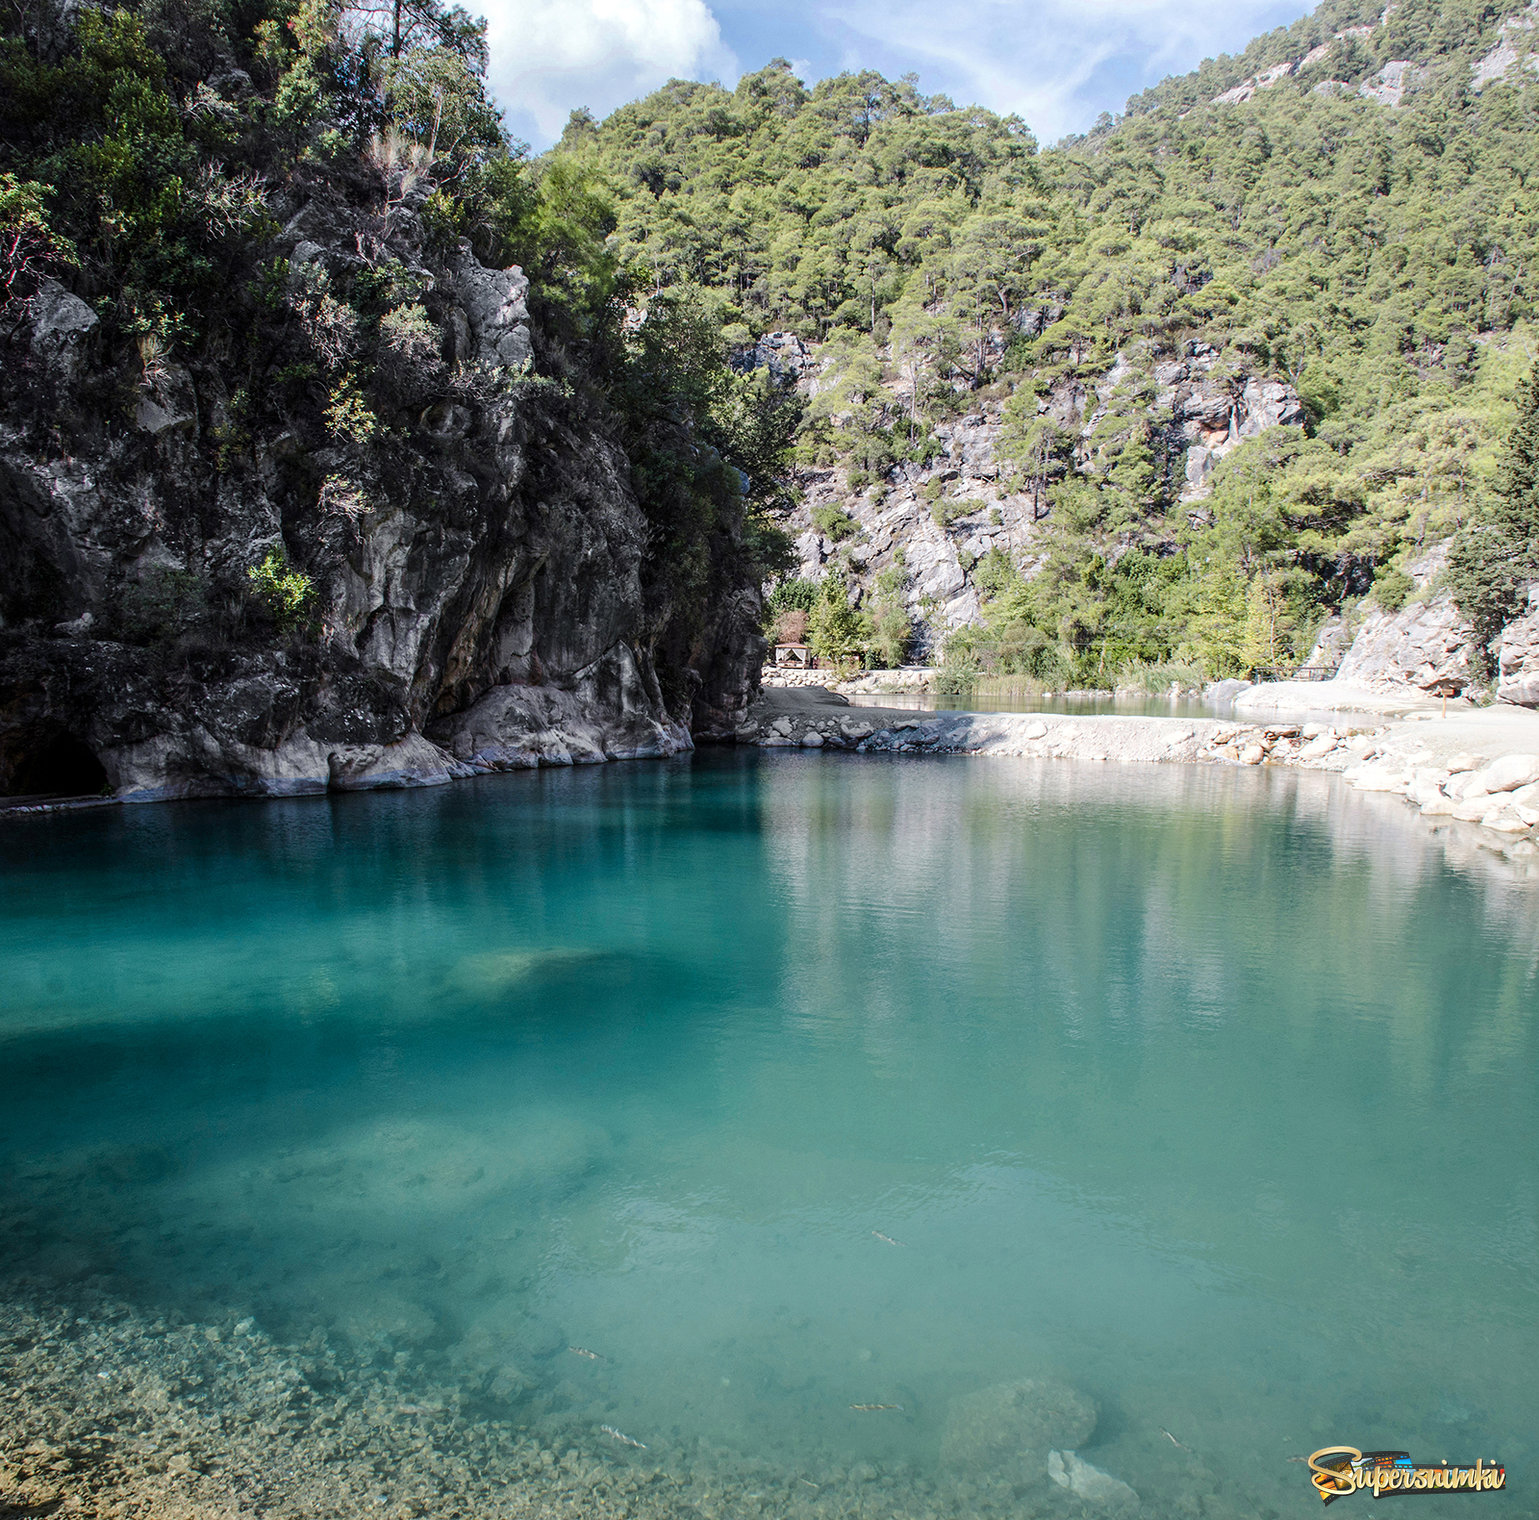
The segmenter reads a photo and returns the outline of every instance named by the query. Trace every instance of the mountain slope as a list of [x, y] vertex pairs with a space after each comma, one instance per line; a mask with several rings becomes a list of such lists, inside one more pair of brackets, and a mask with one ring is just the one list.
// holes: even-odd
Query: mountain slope
[[858, 604], [898, 601], [932, 644], [960, 621], [981, 625], [953, 645], [987, 664], [1076, 680], [1101, 679], [1129, 660], [1198, 662], [1213, 676], [1299, 661], [1321, 619], [1367, 593], [1392, 606], [1410, 590], [1404, 560], [1477, 519], [1532, 349], [1539, 128], [1532, 6], [1413, 0], [1387, 9], [1339, 3], [1132, 101], [1127, 116], [1082, 139], [1040, 152], [1022, 125], [865, 74], [824, 81], [808, 92], [778, 63], [731, 90], [678, 83], [599, 122], [574, 117], [556, 157], [603, 173], [615, 199], [614, 246], [648, 289], [700, 286], [716, 300], [726, 336], [748, 357], [806, 345], [794, 371], [810, 406], [800, 439], [803, 573], [844, 575]]

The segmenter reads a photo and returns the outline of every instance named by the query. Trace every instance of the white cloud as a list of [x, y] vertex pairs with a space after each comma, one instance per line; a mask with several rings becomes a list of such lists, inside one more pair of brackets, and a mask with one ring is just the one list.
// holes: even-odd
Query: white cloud
[[1307, 11], [1305, 0], [1027, 0], [846, 0], [818, 9], [824, 25], [853, 32], [869, 46], [917, 60], [922, 76], [937, 67], [957, 84], [948, 91], [963, 102], [1020, 114], [1044, 143], [1084, 127], [1103, 106], [1120, 110], [1122, 95], [1154, 83], [1168, 73], [1188, 70], [1205, 56], [1241, 48], [1257, 33]]
[[736, 79], [738, 62], [724, 44], [716, 18], [704, 0], [490, 0], [470, 7], [487, 15], [490, 54], [489, 83], [511, 129], [541, 148], [558, 136], [572, 108], [586, 104], [598, 117], [674, 77]]

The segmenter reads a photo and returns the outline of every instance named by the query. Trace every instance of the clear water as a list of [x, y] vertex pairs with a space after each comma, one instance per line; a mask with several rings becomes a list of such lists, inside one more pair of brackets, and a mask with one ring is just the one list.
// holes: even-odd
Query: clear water
[[1539, 901], [1534, 888], [1454, 866], [1398, 799], [1352, 796], [1327, 777], [1223, 770], [795, 754], [722, 756], [487, 779], [435, 791], [265, 804], [200, 804], [10, 822], [0, 834], [0, 1275], [59, 1288], [95, 1275], [149, 1312], [252, 1313], [276, 1336], [343, 1335], [477, 1383], [511, 1368], [532, 1399], [515, 1418], [612, 1423], [664, 1461], [688, 1462], [696, 1440], [817, 1473], [858, 1463], [934, 1479], [951, 1400], [1018, 1378], [1058, 1377], [1095, 1398], [1102, 1413], [1084, 1457], [1136, 1487], [1149, 1514], [1189, 1514], [1193, 1464], [1224, 1479], [1204, 1513], [1303, 1513], [1316, 1502], [1294, 1457], [1328, 1444], [1408, 1448], [1418, 1460], [1502, 1458], [1514, 1473], [1509, 1496], [1427, 1500], [1417, 1514], [1530, 1513], [1539, 1497]]

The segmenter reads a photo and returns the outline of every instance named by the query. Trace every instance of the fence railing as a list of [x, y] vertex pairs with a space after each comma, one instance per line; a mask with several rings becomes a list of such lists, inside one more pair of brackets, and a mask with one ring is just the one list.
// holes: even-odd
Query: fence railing
[[1254, 672], [1255, 679], [1269, 681], [1323, 681], [1332, 679], [1336, 673], [1334, 668], [1322, 666], [1305, 666], [1290, 670], [1285, 667], [1255, 667]]

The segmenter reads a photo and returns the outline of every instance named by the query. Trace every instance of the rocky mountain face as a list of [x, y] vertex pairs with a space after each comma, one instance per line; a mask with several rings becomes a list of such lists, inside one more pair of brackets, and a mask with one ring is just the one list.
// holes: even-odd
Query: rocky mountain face
[[[1539, 53], [1535, 53], [1533, 34], [1539, 26], [1539, 4], [1532, 0], [1525, 10], [1502, 21], [1494, 48], [1469, 62], [1469, 90], [1478, 93], [1489, 84], [1508, 77], [1514, 67], [1539, 72]], [[1321, 43], [1298, 56], [1267, 67], [1214, 97], [1211, 104], [1242, 104], [1277, 84], [1328, 63], [1341, 45], [1370, 38], [1376, 29], [1373, 25], [1355, 25], [1336, 31], [1331, 42]], [[1427, 65], [1408, 58], [1389, 61], [1369, 77], [1354, 83], [1332, 78], [1320, 80], [1311, 87], [1317, 95], [1355, 95], [1392, 109], [1401, 107], [1407, 94], [1425, 81]], [[1385, 26], [1396, 7], [1390, 4], [1380, 15], [1377, 26]]]
[[1539, 583], [1528, 589], [1528, 611], [1509, 622], [1486, 652], [1485, 666], [1494, 673], [1494, 681], [1482, 681], [1477, 669], [1475, 631], [1439, 582], [1453, 540], [1444, 540], [1410, 562], [1406, 567], [1416, 590], [1404, 605], [1392, 612], [1370, 605], [1359, 621], [1334, 617], [1322, 628], [1305, 666], [1333, 673], [1337, 679], [1391, 695], [1409, 690], [1436, 696], [1489, 695], [1499, 702], [1539, 709]]
[[[745, 709], [761, 663], [757, 590], [724, 570], [708, 625], [682, 635], [646, 579], [649, 524], [631, 489], [628, 458], [581, 391], [536, 376], [523, 272], [482, 267], [464, 245], [447, 256], [431, 253], [410, 205], [398, 208], [386, 248], [369, 246], [378, 224], [321, 181], [284, 191], [267, 269], [274, 310], [308, 310], [323, 342], [326, 286], [383, 267], [421, 292], [416, 359], [391, 379], [395, 411], [355, 426], [299, 414], [256, 422], [238, 353], [181, 366], [142, 350], [143, 374], [128, 376], [107, 351], [96, 310], [54, 280], [6, 309], [0, 344], [0, 791], [12, 794], [112, 790], [126, 799], [295, 793], [432, 783], [491, 769], [670, 753], [730, 732]], [[282, 576], [308, 576], [306, 617], [282, 615]], [[264, 565], [280, 581], [278, 598], [259, 596]]]
[[[801, 501], [792, 520], [802, 576], [816, 579], [833, 563], [849, 570], [855, 604], [870, 594], [876, 574], [901, 559], [920, 654], [934, 654], [947, 631], [979, 620], [980, 596], [974, 572], [992, 549], [1028, 565], [1049, 507], [1039, 494], [1024, 487], [1000, 453], [1001, 407], [991, 401], [929, 430], [942, 452], [926, 464], [903, 464], [866, 491], [851, 491], [844, 468], [804, 469], [798, 474]], [[1076, 467], [1089, 466], [1092, 437], [1117, 392], [1146, 373], [1154, 388], [1149, 410], [1163, 456], [1162, 469], [1182, 500], [1200, 512], [1215, 464], [1238, 444], [1275, 426], [1301, 426], [1306, 418], [1299, 396], [1285, 383], [1220, 369], [1220, 355], [1212, 346], [1195, 341], [1180, 353], [1140, 357], [1137, 365], [1121, 353], [1112, 367], [1093, 382], [1061, 380], [1038, 402], [1038, 412], [1077, 436]], [[762, 339], [751, 356], [781, 382], [816, 397], [823, 368], [815, 346], [785, 332]], [[855, 520], [857, 533], [836, 539], [817, 527], [817, 509], [838, 507]]]

